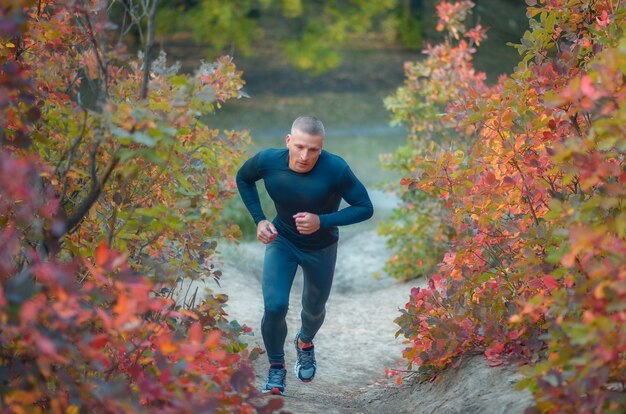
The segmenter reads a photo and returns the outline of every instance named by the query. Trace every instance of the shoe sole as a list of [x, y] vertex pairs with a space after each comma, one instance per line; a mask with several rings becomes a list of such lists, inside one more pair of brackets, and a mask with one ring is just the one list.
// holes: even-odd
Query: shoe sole
[[294, 373], [295, 375], [301, 382], [306, 383], [313, 382], [311, 381], [315, 378], [313, 377], [309, 378], [311, 379], [304, 379], [300, 378], [299, 372], [299, 368], [297, 362], [296, 363], [294, 366]]
[[275, 395], [284, 396], [284, 391], [281, 391], [279, 388], [275, 387], [269, 390], [263, 390], [262, 392], [265, 394]]

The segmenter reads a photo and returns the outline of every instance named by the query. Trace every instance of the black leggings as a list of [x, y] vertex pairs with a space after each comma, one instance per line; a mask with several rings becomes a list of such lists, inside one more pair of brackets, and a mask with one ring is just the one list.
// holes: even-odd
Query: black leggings
[[302, 303], [300, 337], [304, 342], [311, 342], [324, 321], [325, 313], [325, 305], [330, 293], [336, 261], [337, 243], [325, 248], [314, 251], [301, 251], [283, 237], [279, 235], [275, 240], [266, 246], [263, 273], [262, 285], [264, 301], [264, 313], [261, 327], [263, 339], [270, 363], [284, 363], [284, 345], [287, 334], [287, 324], [285, 319], [288, 309], [290, 292], [298, 265], [302, 267], [304, 276]]

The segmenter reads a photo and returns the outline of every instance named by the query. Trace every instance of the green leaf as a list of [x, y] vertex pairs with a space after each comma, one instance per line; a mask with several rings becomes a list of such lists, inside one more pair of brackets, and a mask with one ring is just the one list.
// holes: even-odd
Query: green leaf
[[147, 134], [142, 132], [136, 132], [132, 134], [131, 133], [131, 138], [134, 142], [146, 145], [147, 146], [152, 148], [156, 145], [156, 141]]
[[136, 151], [128, 148], [121, 148], [117, 153], [121, 164], [125, 163], [127, 161], [132, 158], [136, 155]]

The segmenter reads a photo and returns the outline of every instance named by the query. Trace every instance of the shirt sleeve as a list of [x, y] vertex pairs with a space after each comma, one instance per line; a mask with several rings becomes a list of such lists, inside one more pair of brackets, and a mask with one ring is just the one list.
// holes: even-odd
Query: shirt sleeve
[[340, 196], [350, 205], [336, 212], [320, 215], [320, 227], [323, 228], [353, 224], [369, 219], [373, 214], [373, 207], [365, 186], [361, 183], [348, 166], [346, 166], [340, 179], [338, 188]]
[[236, 183], [241, 198], [256, 224], [266, 219], [266, 217], [263, 211], [256, 185], [256, 181], [260, 180], [263, 177], [259, 170], [260, 157], [260, 153], [257, 154], [245, 162], [238, 171], [236, 177]]

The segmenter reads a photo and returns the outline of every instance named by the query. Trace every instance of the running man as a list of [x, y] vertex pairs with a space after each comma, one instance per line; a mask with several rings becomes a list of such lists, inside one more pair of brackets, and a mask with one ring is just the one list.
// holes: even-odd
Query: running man
[[[287, 335], [286, 315], [288, 310], [290, 292], [298, 265], [303, 269], [304, 278], [300, 329], [294, 340], [297, 356], [295, 375], [304, 383], [314, 378], [317, 369], [313, 341], [325, 318], [325, 305], [330, 293], [335, 267], [339, 226], [352, 224], [369, 219], [373, 213], [373, 207], [366, 189], [342, 158], [323, 150], [325, 131], [322, 122], [315, 117], [303, 116], [294, 120], [290, 133], [286, 135], [286, 149], [265, 149], [246, 161], [238, 171], [236, 180], [239, 192], [257, 227], [257, 239], [266, 244], [262, 280], [264, 307], [261, 330], [270, 365], [268, 376], [263, 392], [284, 395], [286, 374], [284, 346]], [[262, 179], [278, 213], [272, 221], [267, 220], [262, 209], [255, 182]], [[339, 210], [342, 198], [350, 205]]]

